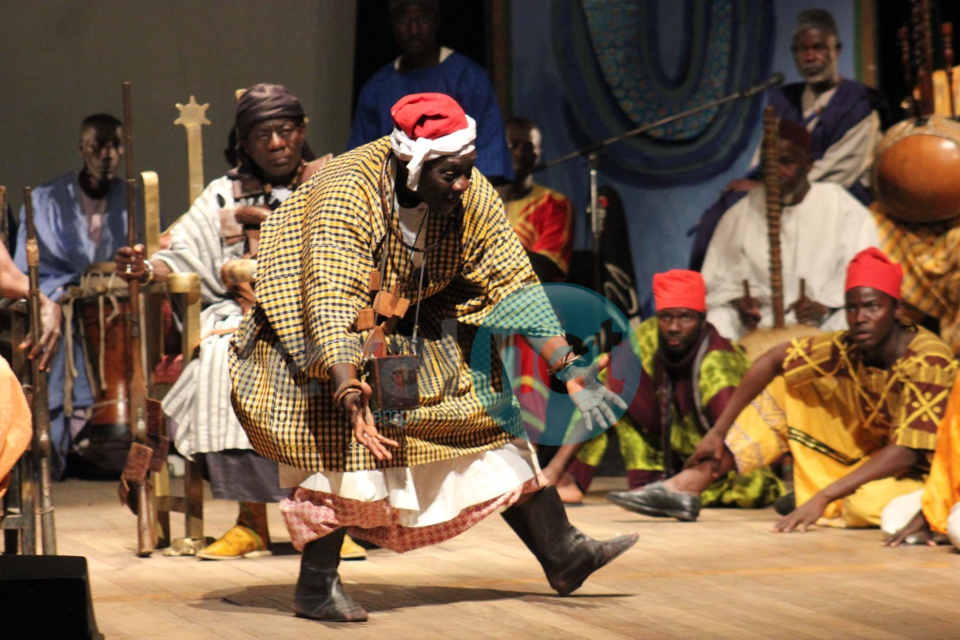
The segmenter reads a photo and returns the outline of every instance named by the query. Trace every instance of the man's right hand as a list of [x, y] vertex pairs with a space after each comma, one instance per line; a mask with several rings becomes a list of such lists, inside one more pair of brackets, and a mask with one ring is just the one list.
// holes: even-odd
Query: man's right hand
[[716, 468], [719, 464], [723, 457], [725, 445], [725, 433], [721, 433], [717, 428], [713, 428], [708, 431], [697, 445], [694, 452], [685, 462], [684, 468], [692, 468], [704, 462], [713, 460]]
[[755, 330], [759, 324], [762, 316], [759, 302], [753, 297], [745, 297], [736, 299], [732, 303], [738, 314], [741, 323], [747, 332]]
[[919, 544], [920, 542], [929, 546], [936, 546], [929, 524], [924, 515], [922, 510], [919, 510], [905, 526], [895, 533], [885, 537], [883, 544], [884, 546], [897, 547], [907, 542], [908, 538], [912, 536], [916, 536]]
[[145, 249], [142, 244], [138, 244], [133, 247], [126, 246], [119, 249], [115, 256], [115, 260], [116, 274], [126, 282], [137, 281], [142, 281], [146, 270], [144, 266], [145, 253]]
[[377, 461], [392, 460], [392, 452], [386, 447], [397, 448], [399, 443], [380, 434], [369, 406], [369, 399], [372, 394], [372, 390], [368, 382], [362, 382], [359, 391], [345, 394], [341, 400], [341, 408], [354, 430], [354, 435], [357, 442], [368, 449]]

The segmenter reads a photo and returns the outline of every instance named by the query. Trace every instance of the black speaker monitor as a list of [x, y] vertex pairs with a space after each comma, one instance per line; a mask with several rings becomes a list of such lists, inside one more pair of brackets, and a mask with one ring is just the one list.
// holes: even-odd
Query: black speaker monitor
[[5, 640], [102, 640], [103, 636], [98, 632], [93, 612], [89, 588], [86, 558], [70, 556], [24, 556], [0, 555], [0, 636]]

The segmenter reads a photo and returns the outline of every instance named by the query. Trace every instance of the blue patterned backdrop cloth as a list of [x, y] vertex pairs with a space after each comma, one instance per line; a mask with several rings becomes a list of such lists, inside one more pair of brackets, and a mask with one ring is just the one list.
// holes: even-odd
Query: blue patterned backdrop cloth
[[[678, 31], [664, 29], [658, 14], [658, 2], [647, 0], [568, 0], [553, 3], [552, 20], [553, 48], [565, 87], [564, 93], [575, 138], [584, 146], [741, 91], [764, 80], [770, 73], [774, 35], [774, 20], [771, 0], [678, 0], [684, 27]], [[718, 106], [619, 143], [603, 153], [600, 167], [605, 174], [640, 186], [659, 187], [695, 182], [712, 177], [728, 169], [744, 150], [759, 117], [763, 97], [759, 96]], [[680, 55], [669, 73], [658, 42], [662, 38], [681, 38], [674, 44]]]

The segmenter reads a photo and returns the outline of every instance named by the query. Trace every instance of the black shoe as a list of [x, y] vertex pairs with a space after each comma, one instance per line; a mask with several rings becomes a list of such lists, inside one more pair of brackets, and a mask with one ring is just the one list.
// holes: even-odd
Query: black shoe
[[503, 517], [540, 562], [550, 585], [560, 596], [566, 596], [578, 589], [591, 574], [606, 565], [635, 544], [638, 538], [636, 533], [601, 542], [592, 539], [581, 532], [568, 521], [565, 509], [554, 486], [538, 492], [522, 504], [513, 506], [502, 513]]
[[294, 610], [296, 616], [316, 620], [343, 622], [359, 622], [368, 620], [368, 613], [344, 591], [337, 572], [340, 559], [340, 552], [346, 531], [343, 527], [324, 537], [308, 543], [304, 548], [300, 571], [295, 591]]
[[796, 508], [795, 492], [791, 492], [777, 498], [774, 503], [774, 509], [778, 515], [785, 516], [793, 512]]
[[701, 497], [670, 490], [663, 486], [662, 482], [654, 482], [642, 488], [629, 491], [615, 491], [608, 493], [607, 499], [621, 507], [633, 512], [654, 517], [671, 517], [684, 521], [695, 521], [699, 514], [701, 506]]

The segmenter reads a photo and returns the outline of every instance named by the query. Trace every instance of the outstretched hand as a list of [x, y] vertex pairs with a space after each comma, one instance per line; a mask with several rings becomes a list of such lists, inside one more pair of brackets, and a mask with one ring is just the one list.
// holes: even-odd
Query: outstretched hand
[[387, 460], [392, 460], [392, 454], [387, 447], [396, 448], [400, 444], [379, 434], [368, 402], [373, 390], [367, 382], [361, 382], [360, 389], [356, 392], [345, 394], [341, 401], [341, 407], [354, 429], [354, 435], [357, 442], [368, 449], [378, 461]]
[[575, 364], [557, 373], [557, 378], [566, 382], [567, 390], [573, 402], [584, 418], [586, 430], [591, 431], [595, 423], [600, 430], [613, 426], [617, 421], [617, 416], [610, 405], [615, 405], [626, 411], [628, 405], [622, 398], [601, 384], [598, 377], [600, 371], [607, 368], [610, 358], [609, 354], [605, 354], [589, 365]]

